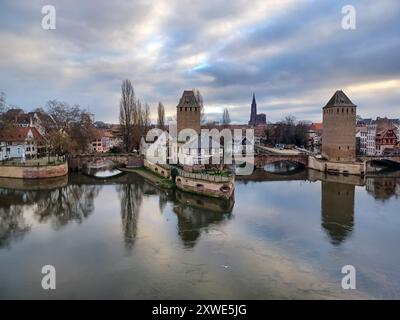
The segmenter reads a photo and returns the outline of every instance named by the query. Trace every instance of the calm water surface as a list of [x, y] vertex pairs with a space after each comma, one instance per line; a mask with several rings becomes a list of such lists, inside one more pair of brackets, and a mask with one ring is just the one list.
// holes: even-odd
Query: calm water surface
[[[216, 201], [179, 192], [167, 192], [154, 187], [135, 174], [127, 174], [106, 180], [72, 174], [68, 177], [44, 182], [40, 185], [7, 179], [0, 180], [0, 298], [27, 298], [204, 299], [339, 298], [343, 299], [364, 298], [400, 298], [400, 178], [380, 178], [363, 180], [353, 177], [323, 176], [314, 172], [301, 171], [287, 176], [258, 172], [252, 177], [236, 182], [235, 202]], [[57, 290], [45, 292], [41, 287], [41, 267], [47, 264], [54, 265], [57, 271]], [[357, 290], [345, 291], [341, 289], [341, 267], [348, 264], [355, 266], [357, 273]]]

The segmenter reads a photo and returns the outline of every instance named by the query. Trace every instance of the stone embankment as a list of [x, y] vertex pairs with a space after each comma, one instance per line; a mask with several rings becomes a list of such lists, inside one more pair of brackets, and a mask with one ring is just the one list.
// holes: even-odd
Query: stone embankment
[[[187, 172], [178, 168], [174, 168], [168, 165], [156, 164], [144, 159], [144, 167], [146, 171], [142, 172], [138, 169], [132, 169], [139, 174], [150, 180], [154, 180], [156, 176], [157, 178], [156, 184], [163, 185], [165, 181], [170, 181], [172, 184], [174, 180], [176, 188], [182, 191], [211, 197], [228, 199], [233, 196], [235, 187], [235, 181], [233, 176], [224, 176], [207, 174], [193, 173]], [[174, 178], [172, 176], [172, 171], [176, 169]], [[149, 171], [151, 172], [153, 176], [149, 176]]]
[[51, 164], [40, 164], [39, 162], [36, 164], [33, 162], [29, 164], [17, 163], [4, 163], [0, 164], [0, 177], [7, 178], [30, 179], [41, 179], [59, 177], [64, 176], [68, 174], [68, 165], [66, 161], [56, 161]]

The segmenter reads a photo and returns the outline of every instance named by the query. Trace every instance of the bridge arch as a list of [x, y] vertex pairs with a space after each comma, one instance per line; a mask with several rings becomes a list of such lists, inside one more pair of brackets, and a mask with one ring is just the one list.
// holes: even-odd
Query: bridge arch
[[256, 167], [260, 168], [264, 168], [265, 165], [276, 163], [291, 163], [298, 164], [305, 167], [308, 166], [308, 156], [306, 155], [301, 154], [299, 155], [256, 155], [254, 161]]

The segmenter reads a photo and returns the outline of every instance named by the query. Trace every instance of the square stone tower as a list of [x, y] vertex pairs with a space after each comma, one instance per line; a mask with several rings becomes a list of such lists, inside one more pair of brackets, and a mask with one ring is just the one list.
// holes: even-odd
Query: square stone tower
[[356, 107], [342, 90], [338, 90], [332, 97], [323, 109], [323, 122], [322, 145], [322, 155], [330, 161], [339, 162], [354, 162], [356, 158], [356, 140], [355, 136], [356, 118]]
[[200, 135], [200, 121], [201, 107], [195, 95], [194, 91], [190, 90], [185, 90], [177, 106], [177, 135], [183, 129], [189, 128], [195, 130]]

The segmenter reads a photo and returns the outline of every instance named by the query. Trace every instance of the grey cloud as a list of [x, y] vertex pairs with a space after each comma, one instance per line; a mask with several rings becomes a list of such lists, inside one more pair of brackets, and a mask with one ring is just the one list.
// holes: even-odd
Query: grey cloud
[[[165, 102], [167, 112], [172, 113], [183, 89], [198, 87], [203, 92], [206, 105], [231, 106], [231, 118], [235, 121], [247, 121], [252, 92], [256, 91], [260, 112], [265, 112], [270, 120], [280, 120], [288, 110], [299, 119], [319, 119], [322, 105], [336, 89], [359, 83], [400, 79], [400, 61], [397, 57], [400, 51], [399, 30], [400, 4], [394, 0], [371, 1], [297, 1], [265, 19], [254, 18], [256, 2], [241, 1], [171, 1], [165, 2], [135, 1], [66, 1], [54, 0], [57, 11], [57, 30], [48, 32], [40, 29], [40, 11], [43, 1], [1, 1], [0, 26], [0, 37], [10, 45], [0, 51], [0, 91], [6, 91], [10, 103], [19, 104], [28, 109], [44, 104], [48, 99], [57, 98], [89, 106], [100, 120], [117, 121], [118, 96], [121, 82], [126, 77], [133, 81], [137, 95], [152, 105], [154, 114], [158, 100]], [[353, 97], [370, 117], [383, 112], [396, 117], [396, 105], [400, 97], [399, 91], [393, 90], [373, 98], [359, 92]], [[350, 2], [357, 8], [358, 30], [345, 32], [340, 28], [341, 6]], [[219, 119], [218, 114], [210, 114], [209, 119]], [[375, 106], [380, 103], [379, 111]]]

